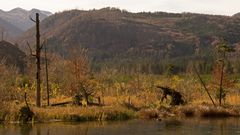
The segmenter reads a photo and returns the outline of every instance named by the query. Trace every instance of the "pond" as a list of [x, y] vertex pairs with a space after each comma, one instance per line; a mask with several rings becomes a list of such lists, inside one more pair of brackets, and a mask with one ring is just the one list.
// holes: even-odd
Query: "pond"
[[108, 122], [91, 122], [77, 123], [59, 122], [55, 123], [33, 124], [35, 125], [30, 124], [22, 125], [16, 124], [12, 124], [0, 125], [0, 135], [167, 135], [199, 135], [231, 135], [240, 134], [240, 119], [236, 118], [226, 119], [195, 119], [173, 120], [165, 120], [161, 121], [151, 120], [132, 120], [128, 121]]

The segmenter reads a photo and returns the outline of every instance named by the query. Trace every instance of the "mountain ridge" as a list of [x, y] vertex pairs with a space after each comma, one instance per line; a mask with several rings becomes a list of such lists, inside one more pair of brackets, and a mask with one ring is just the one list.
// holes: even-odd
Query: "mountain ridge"
[[[149, 64], [153, 68], [158, 69], [162, 66], [165, 66], [169, 63], [176, 63], [176, 65], [180, 65], [179, 70], [184, 70], [191, 60], [197, 59], [197, 55], [201, 55], [205, 60], [213, 57], [214, 42], [219, 39], [223, 39], [230, 44], [240, 43], [240, 27], [238, 26], [240, 19], [228, 16], [210, 15], [188, 13], [176, 14], [161, 12], [150, 13], [146, 12], [138, 13], [133, 13], [115, 8], [103, 8], [105, 9], [87, 11], [77, 10], [73, 10], [57, 13], [47, 18], [40, 23], [42, 39], [45, 39], [49, 47], [49, 51], [60, 54], [66, 58], [72, 54], [68, 51], [72, 48], [77, 48], [82, 47], [88, 49], [90, 56], [97, 65], [110, 65], [120, 67], [119, 65], [138, 64], [136, 63]], [[18, 43], [23, 50], [27, 41], [34, 45], [34, 28], [27, 30], [18, 40]]]
[[[22, 33], [23, 33], [23, 31], [15, 26], [6, 21], [1, 18], [0, 19], [0, 28], [1, 36], [2, 38], [2, 33], [4, 34], [3, 37], [5, 40], [12, 40], [12, 38], [15, 38]], [[10, 37], [7, 35], [11, 35]]]
[[240, 12], [235, 14], [234, 13], [233, 17], [240, 17]]
[[16, 46], [11, 43], [4, 40], [0, 41], [0, 61], [4, 63], [2, 63], [0, 64], [4, 64], [10, 67], [17, 67], [15, 68], [21, 72], [24, 72], [25, 67], [26, 69], [26, 64], [25, 60], [26, 56], [24, 52], [23, 52]]

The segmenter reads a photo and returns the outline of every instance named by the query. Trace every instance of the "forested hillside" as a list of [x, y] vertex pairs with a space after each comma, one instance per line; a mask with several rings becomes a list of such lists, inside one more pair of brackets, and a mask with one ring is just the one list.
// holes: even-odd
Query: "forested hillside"
[[25, 53], [21, 51], [18, 47], [6, 41], [0, 41], [0, 64], [7, 65], [9, 69], [16, 70], [22, 72], [24, 71], [24, 68], [26, 68], [26, 57]]
[[[42, 39], [46, 41], [50, 52], [56, 53], [67, 58], [71, 55], [70, 50], [80, 48], [87, 48], [95, 70], [99, 69], [104, 66], [114, 67], [126, 71], [136, 70], [137, 67], [141, 67], [141, 71], [147, 73], [155, 73], [157, 74], [166, 72], [170, 67], [174, 67], [174, 72], [184, 72], [190, 68], [193, 61], [199, 61], [202, 68], [202, 72], [210, 72], [213, 62], [216, 45], [216, 41], [223, 40], [234, 47], [239, 47], [240, 39], [240, 21], [239, 17], [219, 16], [187, 13], [177, 14], [160, 12], [150, 13], [132, 13], [114, 8], [103, 8], [105, 9], [87, 11], [73, 10], [55, 14], [44, 20], [41, 24]], [[21, 36], [18, 40], [18, 43], [23, 50], [27, 51], [26, 42], [34, 43], [35, 28], [32, 28]], [[231, 65], [238, 71], [238, 65]]]

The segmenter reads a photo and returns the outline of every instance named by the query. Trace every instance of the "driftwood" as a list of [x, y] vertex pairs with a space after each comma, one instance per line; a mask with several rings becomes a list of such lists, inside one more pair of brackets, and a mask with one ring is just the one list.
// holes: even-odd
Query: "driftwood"
[[184, 104], [184, 100], [182, 98], [182, 94], [179, 92], [175, 90], [168, 87], [166, 87], [158, 86], [156, 87], [161, 89], [163, 94], [161, 100], [162, 103], [164, 99], [167, 99], [167, 95], [171, 96], [172, 98], [170, 105], [179, 105]]
[[83, 106], [87, 106], [85, 105], [90, 106], [103, 106], [103, 104], [101, 102], [101, 98], [99, 97], [94, 97], [96, 98], [98, 103], [90, 102], [89, 101], [86, 105], [83, 103], [82, 102], [84, 99], [82, 95], [75, 95], [72, 99], [72, 101], [68, 101], [59, 103], [55, 103], [50, 106], [62, 106], [70, 104], [70, 105]]
[[63, 102], [59, 103], [51, 104], [51, 106], [59, 106], [63, 105], [72, 104], [74, 102], [70, 101], [66, 101], [68, 102]]
[[[73, 103], [73, 101], [65, 101], [67, 102], [55, 103], [50, 105], [53, 106], [62, 106], [70, 104], [71, 106]], [[86, 105], [91, 106], [103, 106], [103, 104], [95, 103], [89, 103]], [[80, 103], [79, 106], [82, 106], [82, 103]]]

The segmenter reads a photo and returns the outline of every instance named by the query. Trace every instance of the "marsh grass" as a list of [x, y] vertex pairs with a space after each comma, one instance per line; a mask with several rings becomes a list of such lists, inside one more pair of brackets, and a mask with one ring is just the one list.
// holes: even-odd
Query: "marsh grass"
[[211, 105], [199, 105], [195, 106], [189, 105], [187, 106], [178, 107], [175, 111], [176, 112], [178, 116], [193, 117], [210, 118], [215, 118], [232, 117], [239, 117], [240, 115], [239, 108], [233, 107], [219, 107], [221, 106], [215, 107]]
[[115, 120], [123, 120], [132, 119], [136, 117], [136, 115], [134, 111], [126, 109], [127, 108], [117, 107], [110, 107], [112, 106], [104, 107], [80, 107], [72, 106], [69, 106], [65, 107], [59, 107], [39, 108], [33, 108], [33, 110], [35, 114], [35, 119], [38, 121], [49, 121], [53, 120], [68, 121], [96, 121]]
[[20, 110], [20, 106], [14, 103], [3, 103], [1, 104], [0, 115], [0, 121], [8, 122], [13, 121], [17, 121], [19, 120], [19, 116], [18, 111]]
[[240, 94], [236, 93], [238, 94], [235, 94], [227, 95], [226, 100], [225, 102], [230, 105], [240, 106]]
[[[43, 99], [43, 107], [41, 108], [34, 107], [35, 99], [33, 95], [33, 97], [29, 96], [28, 101], [31, 108], [34, 113], [35, 113], [34, 120], [41, 122], [57, 120], [58, 121], [94, 121], [117, 120], [124, 120], [137, 118], [150, 119], [154, 119], [158, 117], [183, 117], [181, 116], [190, 117], [232, 117], [239, 116], [240, 108], [240, 95], [237, 88], [234, 92], [231, 92], [227, 93], [226, 100], [222, 107], [214, 107], [202, 87], [196, 79], [190, 77], [175, 76], [168, 78], [155, 78], [154, 86], [156, 85], [167, 86], [175, 89], [182, 93], [185, 101], [186, 101], [186, 105], [180, 106], [173, 106], [175, 107], [169, 105], [171, 99], [169, 98], [160, 103], [161, 96], [161, 92], [157, 89], [152, 88], [152, 85], [148, 84], [144, 84], [138, 92], [135, 87], [131, 87], [126, 84], [126, 87], [123, 92], [117, 93], [115, 87], [109, 88], [111, 94], [105, 94], [102, 98], [104, 106], [100, 107], [96, 106], [91, 106], [85, 107], [68, 105], [56, 107], [46, 107], [46, 100]], [[1, 106], [0, 111], [0, 121], [17, 121], [19, 118], [18, 112], [20, 108], [25, 104], [12, 101], [9, 103], [0, 103]], [[72, 98], [65, 95], [60, 95], [50, 98], [51, 103], [59, 103], [73, 100]], [[208, 82], [210, 81], [209, 75], [203, 78]], [[211, 95], [213, 95], [215, 101], [218, 103], [216, 98], [214, 96], [214, 91], [210, 91]], [[125, 105], [131, 105], [134, 109]]]

